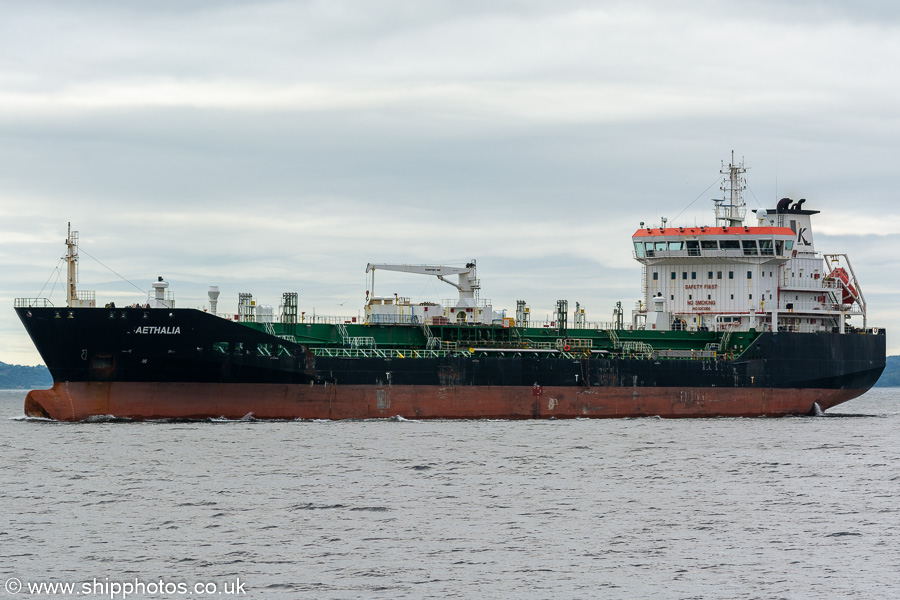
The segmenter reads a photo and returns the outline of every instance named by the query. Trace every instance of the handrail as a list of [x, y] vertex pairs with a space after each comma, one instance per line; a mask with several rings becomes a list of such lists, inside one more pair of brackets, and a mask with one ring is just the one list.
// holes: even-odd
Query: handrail
[[50, 307], [54, 307], [49, 298], [15, 298], [14, 303], [14, 308]]
[[416, 349], [388, 349], [322, 347], [309, 349], [312, 354], [319, 357], [342, 358], [398, 358], [402, 359], [431, 358], [440, 358], [452, 356], [468, 356], [472, 354], [465, 350], [438, 350]]

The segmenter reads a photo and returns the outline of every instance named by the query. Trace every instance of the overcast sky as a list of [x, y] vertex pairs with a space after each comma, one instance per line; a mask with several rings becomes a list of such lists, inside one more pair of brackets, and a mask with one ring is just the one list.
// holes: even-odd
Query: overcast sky
[[[771, 208], [780, 196], [807, 197], [806, 208], [823, 211], [814, 224], [818, 251], [848, 252], [869, 305], [869, 324], [900, 331], [900, 210], [896, 201], [900, 147], [900, 11], [894, 2], [781, 1], [637, 2], [406, 0], [76, 2], [0, 2], [0, 298], [0, 362], [35, 365], [41, 360], [12, 310], [14, 298], [52, 294], [53, 303], [63, 305], [64, 273], [56, 270], [69, 220], [81, 235], [80, 289], [97, 289], [99, 303], [140, 301], [157, 275], [169, 280], [179, 306], [204, 306], [209, 284], [221, 287], [220, 311], [234, 310], [239, 292], [252, 292], [260, 301], [277, 306], [283, 290], [300, 292], [301, 311], [355, 316], [363, 308], [367, 262], [459, 264], [476, 257], [483, 297], [510, 311], [523, 298], [541, 320], [560, 298], [583, 304], [590, 320], [609, 320], [617, 299], [630, 309], [640, 295], [640, 265], [632, 259], [630, 237], [640, 223], [710, 224], [721, 164], [733, 149], [749, 166], [748, 208]], [[454, 297], [455, 289], [427, 277], [386, 274], [375, 289], [429, 301]], [[889, 354], [900, 353], [898, 337], [889, 334]]]

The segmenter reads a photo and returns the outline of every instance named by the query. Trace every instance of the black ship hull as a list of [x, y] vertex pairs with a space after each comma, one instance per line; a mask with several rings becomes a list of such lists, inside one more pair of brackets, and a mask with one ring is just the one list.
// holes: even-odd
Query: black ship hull
[[55, 380], [52, 390], [30, 392], [25, 413], [62, 420], [80, 420], [98, 415], [132, 418], [238, 418], [251, 414], [258, 418], [363, 418], [400, 416], [408, 418], [506, 418], [770, 416], [805, 414], [818, 407], [823, 410], [860, 395], [873, 386], [885, 367], [885, 333], [761, 333], [738, 355], [679, 359], [588, 352], [577, 357], [522, 349], [476, 355], [458, 354], [428, 355], [413, 348], [388, 355], [321, 355], [302, 344], [192, 309], [112, 309], [25, 307], [16, 309]]

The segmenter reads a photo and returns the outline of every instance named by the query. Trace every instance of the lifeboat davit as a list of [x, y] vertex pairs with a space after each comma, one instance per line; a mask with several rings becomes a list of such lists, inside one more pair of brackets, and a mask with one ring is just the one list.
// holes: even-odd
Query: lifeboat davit
[[842, 290], [843, 288], [842, 303], [845, 304], [852, 304], [858, 295], [856, 290], [850, 282], [850, 276], [844, 268], [838, 267], [831, 271], [826, 278], [826, 280], [839, 280], [843, 283]]

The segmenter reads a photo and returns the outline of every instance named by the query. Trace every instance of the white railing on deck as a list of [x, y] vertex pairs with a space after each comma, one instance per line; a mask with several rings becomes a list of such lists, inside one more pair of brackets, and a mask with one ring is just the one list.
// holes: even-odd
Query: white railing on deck
[[311, 348], [310, 350], [315, 356], [341, 358], [396, 358], [400, 359], [407, 358], [413, 359], [420, 358], [441, 358], [451, 356], [468, 356], [472, 353], [465, 350], [440, 350], [406, 349], [401, 350], [393, 349], [339, 348], [327, 347], [329, 348]]

